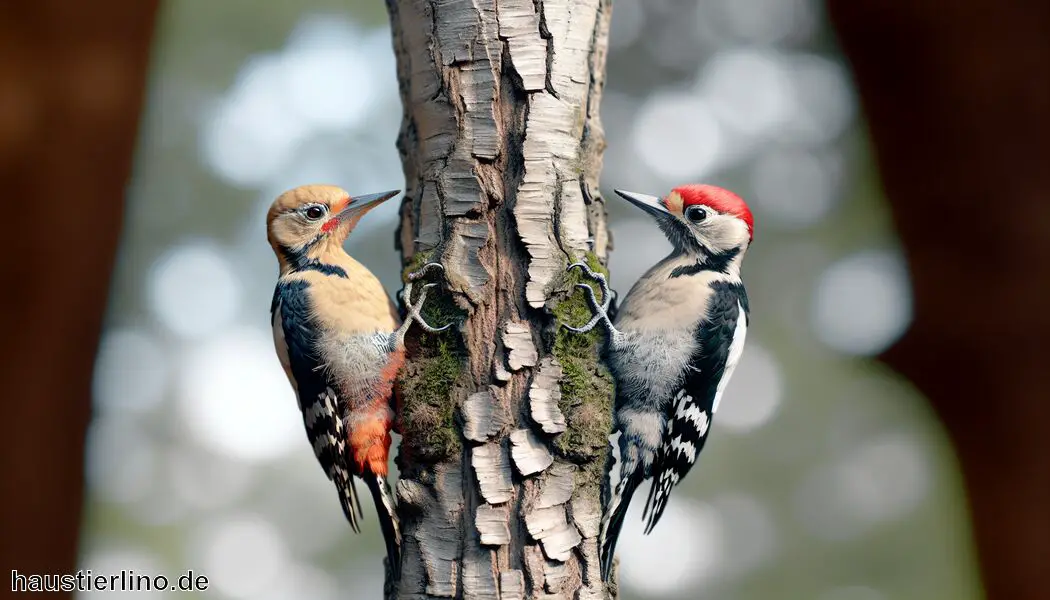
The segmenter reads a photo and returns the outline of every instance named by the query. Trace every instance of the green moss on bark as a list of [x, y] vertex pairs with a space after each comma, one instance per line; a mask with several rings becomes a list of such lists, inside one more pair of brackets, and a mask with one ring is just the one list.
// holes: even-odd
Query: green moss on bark
[[[563, 368], [563, 375], [560, 381], [561, 398], [559, 406], [567, 421], [567, 430], [554, 439], [553, 444], [556, 452], [581, 467], [577, 477], [581, 484], [599, 479], [604, 469], [611, 423], [612, 400], [614, 389], [612, 377], [600, 359], [599, 350], [605, 339], [605, 329], [599, 325], [586, 334], [576, 333], [564, 328], [561, 324], [580, 326], [589, 321], [593, 314], [584, 290], [574, 287], [580, 283], [591, 285], [601, 302], [600, 291], [595, 283], [578, 269], [565, 272], [556, 289], [566, 292], [551, 308], [558, 325], [553, 339], [553, 353]], [[587, 253], [583, 260], [596, 272], [608, 273], [593, 253]]]
[[[408, 362], [399, 377], [401, 399], [400, 424], [403, 437], [402, 452], [412, 456], [415, 461], [433, 463], [445, 460], [458, 453], [462, 444], [455, 422], [458, 400], [456, 384], [462, 372], [465, 353], [456, 326], [443, 332], [429, 333], [417, 328], [418, 338], [408, 340]], [[429, 288], [421, 314], [429, 324], [439, 327], [447, 323], [460, 321], [464, 316], [450, 295], [440, 287]], [[408, 273], [417, 271], [430, 260], [432, 253], [416, 253], [403, 271], [403, 279], [407, 280]], [[418, 290], [427, 281], [435, 281], [439, 278], [436, 272], [415, 283]], [[412, 300], [418, 300], [418, 291], [414, 291]]]
[[422, 356], [415, 356], [403, 372], [401, 380], [401, 390], [403, 401], [401, 416], [401, 426], [403, 438], [403, 450], [417, 459], [426, 462], [439, 462], [458, 452], [461, 442], [455, 426], [456, 399], [454, 393], [454, 386], [462, 370], [461, 356], [443, 339], [434, 346], [421, 351]]

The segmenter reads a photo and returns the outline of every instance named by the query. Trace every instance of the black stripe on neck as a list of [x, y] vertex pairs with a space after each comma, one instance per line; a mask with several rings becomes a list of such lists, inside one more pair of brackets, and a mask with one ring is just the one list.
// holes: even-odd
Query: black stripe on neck
[[724, 273], [728, 273], [729, 266], [739, 255], [741, 250], [738, 246], [727, 251], [714, 253], [703, 250], [698, 254], [697, 261], [692, 264], [677, 267], [670, 273], [669, 278], [675, 278], [683, 276], [692, 276], [704, 271], [714, 271]]
[[299, 272], [311, 270], [320, 272], [325, 275], [329, 275], [344, 278], [348, 278], [346, 271], [342, 268], [338, 266], [324, 263], [315, 258], [311, 258], [307, 256], [307, 251], [312, 244], [309, 244], [298, 250], [294, 250], [283, 247], [281, 249], [282, 253], [294, 272]]

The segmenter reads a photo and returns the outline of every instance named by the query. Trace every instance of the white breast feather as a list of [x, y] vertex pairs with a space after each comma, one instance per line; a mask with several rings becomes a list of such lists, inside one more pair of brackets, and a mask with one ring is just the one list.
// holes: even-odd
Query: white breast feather
[[712, 409], [712, 413], [716, 412], [726, 387], [739, 361], [743, 351], [747, 331], [746, 316], [745, 312], [738, 301], [738, 316], [732, 342], [731, 341], [723, 376], [719, 382], [717, 387]]

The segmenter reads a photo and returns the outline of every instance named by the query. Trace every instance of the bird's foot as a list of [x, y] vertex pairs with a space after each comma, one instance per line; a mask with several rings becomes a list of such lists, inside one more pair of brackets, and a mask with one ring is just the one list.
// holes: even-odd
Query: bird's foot
[[[614, 294], [608, 284], [607, 278], [603, 273], [593, 271], [585, 262], [578, 262], [569, 265], [568, 270], [575, 268], [579, 268], [590, 278], [596, 282], [602, 295], [601, 312], [608, 312]], [[578, 284], [577, 287], [586, 287], [590, 290], [589, 296], [593, 304], [597, 307], [597, 304], [593, 289], [589, 286], [584, 284]]]
[[423, 278], [430, 270], [436, 269], [440, 272], [444, 272], [444, 268], [442, 264], [438, 262], [430, 262], [425, 264], [422, 268], [417, 271], [412, 272], [407, 275], [408, 282], [413, 282]]
[[611, 332], [615, 331], [608, 313], [610, 304], [612, 300], [612, 294], [604, 274], [593, 271], [586, 263], [579, 262], [569, 265], [568, 270], [579, 267], [585, 274], [596, 282], [602, 294], [602, 303], [598, 301], [592, 286], [585, 284], [576, 284], [576, 287], [585, 291], [589, 303], [594, 313], [593, 318], [586, 324], [580, 327], [574, 327], [563, 323], [562, 326], [571, 331], [578, 333], [586, 333], [590, 331], [600, 322], [604, 321]]
[[405, 334], [413, 322], [417, 322], [421, 328], [430, 333], [436, 333], [444, 331], [452, 327], [455, 323], [449, 323], [441, 327], [433, 327], [423, 318], [420, 312], [426, 300], [428, 290], [439, 285], [435, 283], [428, 283], [424, 285], [415, 303], [412, 302], [412, 290], [415, 282], [424, 277], [426, 273], [435, 269], [443, 272], [444, 268], [440, 263], [433, 262], [425, 264], [422, 269], [408, 274], [406, 283], [402, 291], [402, 300], [405, 306], [407, 314], [405, 321], [395, 334], [398, 340], [403, 340]]
[[436, 333], [444, 331], [452, 327], [456, 322], [451, 322], [439, 327], [434, 327], [427, 323], [420, 313], [425, 302], [428, 290], [439, 285], [435, 283], [429, 283], [424, 285], [415, 304], [411, 304], [410, 300], [407, 293], [410, 289], [411, 283], [406, 284], [406, 304], [408, 316], [403, 327], [408, 327], [413, 320], [418, 323], [421, 328], [430, 333]]

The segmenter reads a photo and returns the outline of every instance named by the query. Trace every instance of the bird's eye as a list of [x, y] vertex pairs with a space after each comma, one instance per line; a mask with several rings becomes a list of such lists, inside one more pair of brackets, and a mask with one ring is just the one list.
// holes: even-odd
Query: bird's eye
[[687, 208], [685, 214], [686, 217], [692, 222], [697, 223], [703, 221], [707, 216], [707, 211], [700, 206], [695, 205]]
[[309, 207], [305, 210], [305, 214], [308, 219], [314, 221], [319, 219], [325, 214], [325, 210], [319, 206], [315, 205]]

